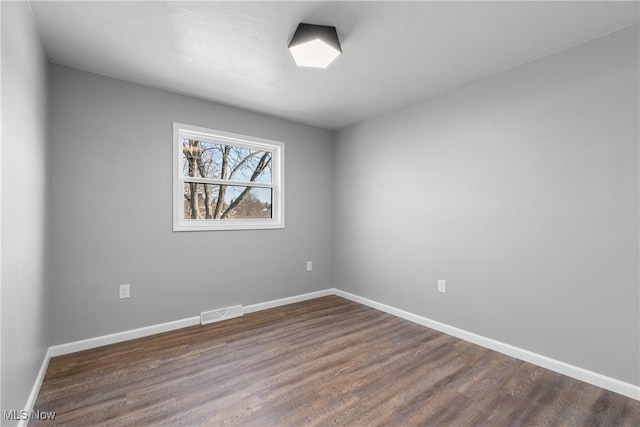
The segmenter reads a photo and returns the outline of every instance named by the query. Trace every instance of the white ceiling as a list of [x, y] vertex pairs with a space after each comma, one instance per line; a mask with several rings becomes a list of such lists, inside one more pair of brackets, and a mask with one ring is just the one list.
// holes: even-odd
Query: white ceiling
[[[47, 54], [52, 62], [175, 92], [330, 129], [336, 129], [418, 101], [479, 78], [522, 64], [639, 22], [639, 2], [629, 2], [345, 2], [32, 2], [32, 4]], [[287, 43], [299, 22], [336, 26], [344, 52], [327, 70], [296, 68], [287, 49]]]

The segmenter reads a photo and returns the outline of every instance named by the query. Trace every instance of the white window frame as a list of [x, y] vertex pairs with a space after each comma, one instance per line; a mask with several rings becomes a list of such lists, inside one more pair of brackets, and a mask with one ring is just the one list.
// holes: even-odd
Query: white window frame
[[[284, 205], [284, 142], [276, 141], [174, 122], [173, 129], [173, 231], [249, 230], [262, 229], [277, 229], [285, 227]], [[272, 152], [272, 183], [233, 181], [209, 178], [191, 177], [185, 179], [183, 175], [182, 154], [182, 142], [184, 136], [219, 143]], [[209, 183], [216, 185], [227, 185], [272, 188], [272, 218], [240, 219], [184, 219], [184, 186], [185, 182]]]

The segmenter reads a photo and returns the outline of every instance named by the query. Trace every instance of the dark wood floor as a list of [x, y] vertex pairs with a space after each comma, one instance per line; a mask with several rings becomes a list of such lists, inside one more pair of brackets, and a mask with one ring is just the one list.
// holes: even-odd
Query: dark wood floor
[[177, 426], [200, 425], [281, 426], [332, 425], [369, 426], [380, 425], [419, 426], [640, 426], [640, 402], [607, 391], [335, 296], [330, 296], [255, 313], [209, 326], [198, 326], [58, 357], [52, 358], [34, 409], [58, 413], [54, 421], [32, 421], [29, 425], [154, 425]]

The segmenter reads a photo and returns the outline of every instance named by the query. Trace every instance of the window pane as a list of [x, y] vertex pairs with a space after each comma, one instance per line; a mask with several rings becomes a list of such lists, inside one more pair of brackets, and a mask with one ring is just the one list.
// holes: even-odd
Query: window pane
[[222, 169], [222, 158], [224, 149], [222, 145], [208, 142], [184, 138], [182, 141], [182, 153], [183, 176], [202, 177], [216, 178], [220, 180]]
[[196, 220], [209, 219], [235, 219], [272, 218], [272, 189], [251, 187], [219, 185], [196, 183], [184, 183], [184, 201], [183, 218]]
[[183, 176], [210, 178], [239, 181], [252, 181], [270, 183], [272, 179], [271, 167], [272, 153], [268, 151], [264, 151], [237, 146], [182, 138], [182, 160]]

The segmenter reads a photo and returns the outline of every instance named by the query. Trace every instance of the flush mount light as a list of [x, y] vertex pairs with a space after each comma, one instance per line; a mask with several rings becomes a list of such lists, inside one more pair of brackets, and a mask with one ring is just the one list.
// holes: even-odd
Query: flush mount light
[[326, 68], [342, 53], [341, 47], [335, 27], [300, 23], [290, 42], [288, 47], [293, 57], [296, 64], [301, 67]]

